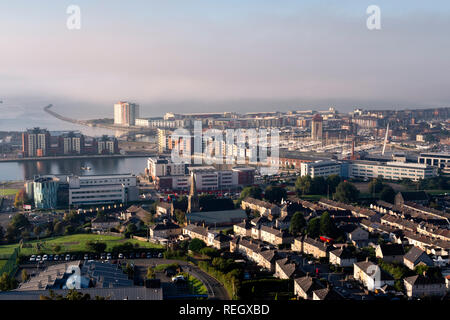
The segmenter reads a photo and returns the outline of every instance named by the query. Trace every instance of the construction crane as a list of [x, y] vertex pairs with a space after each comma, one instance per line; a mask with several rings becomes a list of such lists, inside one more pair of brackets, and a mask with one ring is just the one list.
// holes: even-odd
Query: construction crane
[[383, 157], [384, 155], [386, 146], [388, 137], [389, 127], [389, 121], [387, 125], [386, 132], [384, 142], [382, 152]]

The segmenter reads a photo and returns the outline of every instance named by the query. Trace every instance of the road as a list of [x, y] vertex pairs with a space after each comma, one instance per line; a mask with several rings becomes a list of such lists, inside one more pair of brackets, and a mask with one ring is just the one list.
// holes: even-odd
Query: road
[[231, 300], [227, 292], [223, 285], [217, 280], [197, 267], [198, 266], [190, 265], [188, 262], [179, 260], [157, 259], [139, 259], [134, 261], [136, 266], [145, 266], [145, 267], [158, 265], [161, 264], [166, 264], [177, 263], [181, 266], [183, 270], [189, 273], [200, 280], [205, 286], [208, 292], [208, 299], [227, 300]]

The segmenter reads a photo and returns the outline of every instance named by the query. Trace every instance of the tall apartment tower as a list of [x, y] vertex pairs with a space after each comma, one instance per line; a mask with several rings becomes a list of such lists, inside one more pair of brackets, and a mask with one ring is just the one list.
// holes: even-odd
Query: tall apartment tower
[[321, 115], [320, 114], [316, 114], [312, 119], [311, 135], [311, 139], [314, 140], [322, 140], [323, 134], [323, 119]]
[[134, 126], [136, 122], [136, 118], [140, 117], [139, 116], [139, 105], [134, 103], [126, 102], [119, 102], [115, 104], [114, 105], [114, 124], [116, 124], [126, 126]]
[[48, 152], [48, 149], [50, 145], [50, 134], [47, 130], [38, 128], [28, 129], [26, 132], [22, 133], [22, 150], [25, 157], [39, 157], [46, 156]]
[[191, 174], [191, 178], [190, 193], [188, 199], [188, 206], [187, 213], [196, 212], [200, 211], [199, 204], [199, 198], [197, 193], [196, 184], [194, 173], [193, 171]]

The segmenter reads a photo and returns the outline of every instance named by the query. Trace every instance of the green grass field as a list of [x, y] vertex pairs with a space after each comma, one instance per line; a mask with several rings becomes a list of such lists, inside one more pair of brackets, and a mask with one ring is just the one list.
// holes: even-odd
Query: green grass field
[[14, 195], [20, 190], [18, 189], [6, 189], [0, 188], [0, 196], [7, 196]]
[[[20, 253], [22, 255], [28, 255], [41, 253], [52, 254], [58, 253], [54, 251], [55, 245], [60, 245], [61, 249], [60, 253], [75, 252], [79, 251], [84, 252], [89, 252], [86, 247], [86, 243], [89, 241], [99, 241], [107, 244], [107, 252], [111, 250], [114, 246], [128, 242], [135, 244], [139, 244], [139, 248], [164, 248], [160, 245], [154, 244], [149, 242], [145, 242], [132, 239], [127, 239], [114, 236], [91, 234], [78, 234], [74, 235], [64, 236], [44, 239], [39, 241], [41, 247], [40, 251], [38, 251], [37, 246], [38, 241], [26, 242]], [[10, 245], [6, 245], [0, 246], [0, 255], [12, 254], [17, 245], [18, 244], [12, 244]], [[32, 247], [27, 247], [30, 243]]]
[[0, 269], [2, 269], [4, 265], [5, 265], [8, 260], [0, 260]]

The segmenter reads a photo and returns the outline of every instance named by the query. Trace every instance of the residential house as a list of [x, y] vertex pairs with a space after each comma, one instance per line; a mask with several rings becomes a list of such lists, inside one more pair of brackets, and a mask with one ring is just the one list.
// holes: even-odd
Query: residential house
[[289, 259], [290, 258], [284, 258], [275, 261], [275, 274], [274, 276], [281, 279], [290, 279], [294, 277], [299, 275], [300, 271], [297, 264]]
[[279, 216], [281, 212], [280, 208], [276, 205], [268, 202], [256, 199], [251, 197], [248, 197], [241, 201], [241, 208], [245, 210], [249, 209], [255, 212], [257, 212], [262, 216], [267, 216], [271, 215], [271, 216], [275, 217]]
[[362, 247], [367, 246], [369, 237], [369, 232], [365, 230], [360, 227], [356, 227], [355, 229], [348, 233], [347, 234], [347, 239], [353, 243], [351, 244], [353, 244], [358, 247]]
[[313, 291], [318, 290], [323, 288], [323, 286], [314, 278], [308, 275], [306, 276], [294, 279], [294, 293], [296, 296], [306, 300], [312, 300], [313, 298]]
[[231, 239], [229, 236], [219, 232], [213, 232], [209, 231], [208, 234], [208, 238], [207, 245], [215, 248], [219, 250], [229, 248]]
[[236, 224], [233, 227], [234, 234], [238, 236], [246, 237], [251, 236], [251, 233], [252, 225], [248, 220], [244, 220], [243, 222]]
[[324, 289], [320, 289], [313, 291], [313, 299], [311, 300], [344, 300], [344, 298], [336, 291], [330, 288], [322, 288]]
[[188, 224], [188, 225], [184, 227], [182, 231], [183, 235], [187, 235], [192, 239], [196, 238], [201, 240], [205, 242], [205, 245], [208, 241], [208, 229], [204, 227], [198, 226], [194, 224]]
[[117, 218], [104, 215], [106, 216], [99, 216], [95, 218], [91, 221], [91, 227], [93, 230], [104, 231], [110, 231], [110, 229], [118, 227], [120, 224], [119, 220]]
[[398, 206], [402, 205], [406, 202], [413, 202], [424, 205], [427, 205], [429, 201], [428, 195], [423, 191], [419, 191], [407, 192], [401, 191], [403, 192], [399, 192], [396, 194], [394, 202], [396, 206]]
[[149, 231], [150, 233], [150, 237], [154, 239], [157, 238], [161, 238], [168, 239], [172, 237], [178, 237], [182, 232], [182, 228], [181, 228], [176, 224], [171, 222], [166, 219], [164, 219], [162, 223], [158, 223], [151, 226]]
[[425, 275], [415, 275], [404, 279], [404, 283], [406, 291], [407, 296], [411, 298], [412, 297], [437, 296], [444, 296], [447, 290], [445, 282], [443, 278], [436, 279]]
[[357, 258], [353, 255], [351, 251], [345, 248], [343, 248], [339, 249], [333, 250], [329, 252], [329, 263], [335, 265], [342, 267], [349, 267], [353, 266], [354, 263], [357, 262]]
[[362, 261], [353, 264], [354, 268], [354, 279], [359, 281], [370, 291], [374, 291], [381, 288], [386, 285], [390, 286], [394, 286], [394, 278], [389, 274], [385, 272], [378, 266], [372, 262], [368, 261]]
[[309, 237], [305, 236], [302, 238], [294, 238], [294, 242], [291, 246], [291, 250], [301, 252], [305, 254], [309, 254], [313, 256], [317, 259], [322, 258], [327, 258], [328, 254], [332, 247], [326, 243]]
[[162, 217], [168, 217], [173, 215], [174, 211], [173, 203], [163, 202], [159, 202], [156, 207], [156, 215]]
[[426, 252], [419, 248], [414, 246], [404, 255], [403, 262], [405, 266], [412, 270], [414, 270], [416, 266], [421, 265], [433, 266], [434, 265], [433, 261], [426, 253]]
[[387, 244], [383, 244], [377, 245], [375, 252], [377, 258], [379, 258], [388, 263], [402, 263], [404, 254], [405, 254], [404, 249], [402, 244], [398, 244], [386, 243]]

